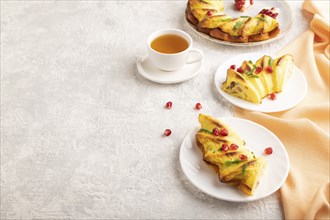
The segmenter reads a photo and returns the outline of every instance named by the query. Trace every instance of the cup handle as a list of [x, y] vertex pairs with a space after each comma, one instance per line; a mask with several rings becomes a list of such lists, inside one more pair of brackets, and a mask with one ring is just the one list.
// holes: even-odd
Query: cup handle
[[191, 60], [188, 59], [187, 64], [191, 64], [197, 62], [203, 58], [204, 54], [200, 49], [194, 48], [190, 50], [189, 53], [195, 53], [199, 54], [199, 57], [197, 59]]

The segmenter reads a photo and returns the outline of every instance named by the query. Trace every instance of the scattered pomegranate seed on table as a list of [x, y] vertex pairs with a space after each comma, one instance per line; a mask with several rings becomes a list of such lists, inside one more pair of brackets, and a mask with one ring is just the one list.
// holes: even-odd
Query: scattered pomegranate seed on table
[[243, 154], [242, 153], [239, 157], [242, 161], [247, 159], [247, 156]]
[[272, 73], [273, 71], [273, 70], [271, 66], [267, 66], [269, 67], [266, 67], [266, 72], [268, 73]]
[[264, 153], [268, 155], [272, 154], [273, 153], [273, 149], [271, 147], [267, 147], [266, 149], [265, 147]]
[[223, 129], [220, 130], [220, 135], [223, 136], [227, 136], [228, 135], [228, 131], [227, 130], [223, 128]]
[[220, 132], [218, 128], [214, 128], [212, 132], [215, 136], [219, 136], [220, 134]]
[[230, 69], [235, 70], [236, 69], [236, 65], [232, 65], [231, 64]]
[[170, 136], [171, 134], [172, 133], [170, 129], [165, 129], [164, 134], [166, 136]]
[[270, 94], [269, 98], [272, 100], [276, 100], [277, 98], [276, 93], [271, 93], [273, 94]]
[[165, 106], [167, 109], [171, 109], [172, 107], [172, 102], [170, 101], [168, 102], [167, 102]]
[[228, 144], [224, 144], [226, 143], [222, 144], [221, 151], [227, 152], [229, 149], [229, 148]]
[[238, 145], [234, 144], [231, 144], [230, 146], [230, 150], [237, 150], [239, 148]]
[[202, 105], [199, 103], [196, 103], [195, 107], [198, 111], [199, 110], [202, 108]]
[[207, 15], [210, 16], [212, 16], [213, 12], [212, 14], [212, 11], [207, 11]]

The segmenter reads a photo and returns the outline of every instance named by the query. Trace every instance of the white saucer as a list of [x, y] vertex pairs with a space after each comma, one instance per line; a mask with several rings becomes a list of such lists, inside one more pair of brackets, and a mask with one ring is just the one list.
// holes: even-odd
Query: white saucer
[[170, 84], [182, 82], [190, 79], [200, 73], [201, 67], [202, 67], [203, 59], [200, 60], [196, 62], [189, 64], [187, 64], [180, 69], [176, 71], [167, 72], [167, 71], [160, 70], [159, 68], [155, 67], [147, 56], [143, 56], [145, 57], [140, 57], [137, 61], [137, 68], [140, 74], [147, 79], [151, 81], [163, 84]]

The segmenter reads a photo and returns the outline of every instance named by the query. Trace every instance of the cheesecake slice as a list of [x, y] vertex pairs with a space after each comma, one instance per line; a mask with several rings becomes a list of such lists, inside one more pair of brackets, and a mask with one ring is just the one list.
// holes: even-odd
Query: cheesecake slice
[[259, 92], [251, 82], [248, 77], [254, 77], [242, 74], [234, 70], [228, 68], [227, 72], [227, 76], [226, 80], [222, 85], [221, 89], [227, 93], [233, 96], [249, 101], [253, 103], [261, 103], [262, 101], [262, 97]]
[[293, 64], [293, 57], [289, 54], [274, 59], [271, 57], [266, 55], [257, 60], [254, 64], [252, 61], [244, 61], [239, 68], [235, 70], [230, 68], [227, 71], [226, 81], [222, 83], [221, 89], [225, 92], [231, 95], [250, 102], [255, 103], [262, 103], [263, 98], [269, 95], [276, 93], [282, 92], [285, 85], [287, 81], [292, 74]]
[[[253, 195], [254, 191], [258, 185], [259, 180], [263, 173], [266, 166], [266, 161], [260, 157], [256, 157], [253, 152], [246, 148], [244, 140], [232, 129], [221, 121], [206, 115], [200, 114], [199, 119], [201, 126], [200, 130], [196, 133], [196, 141], [199, 148], [203, 154], [203, 160], [216, 171], [221, 182], [235, 186], [247, 195]], [[216, 128], [221, 133], [215, 132]]]

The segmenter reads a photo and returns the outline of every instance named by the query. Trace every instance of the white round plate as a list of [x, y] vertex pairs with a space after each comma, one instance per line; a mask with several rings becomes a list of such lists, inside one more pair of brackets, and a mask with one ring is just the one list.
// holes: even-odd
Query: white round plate
[[[271, 132], [264, 127], [251, 121], [237, 118], [220, 118], [219, 120], [223, 121], [237, 132], [246, 143], [247, 148], [253, 151], [257, 157], [262, 156], [267, 160], [267, 165], [263, 175], [260, 179], [259, 185], [256, 188], [253, 196], [246, 195], [238, 189], [236, 187], [220, 182], [218, 176], [211, 167], [207, 165], [203, 158], [202, 153], [198, 147], [195, 140], [195, 135], [200, 128], [196, 128], [185, 137], [181, 145], [180, 152], [180, 163], [183, 171], [192, 184], [208, 195], [223, 200], [235, 202], [246, 202], [261, 199], [270, 195], [278, 190], [286, 180], [289, 170], [289, 158], [284, 146], [278, 138]], [[273, 151], [272, 155], [263, 155], [263, 152], [266, 147], [272, 147]]]
[[[286, 84], [283, 88], [283, 91], [277, 94], [276, 93], [277, 100], [272, 100], [266, 97], [262, 100], [262, 104], [257, 104], [250, 102], [244, 100], [233, 96], [223, 91], [221, 88], [222, 83], [226, 80], [227, 71], [230, 66], [234, 64], [238, 67], [241, 65], [244, 60], [251, 60], [254, 62], [266, 54], [259, 53], [247, 53], [232, 58], [226, 61], [219, 66], [215, 74], [215, 85], [219, 93], [228, 101], [234, 105], [249, 110], [263, 112], [277, 112], [286, 110], [291, 108], [300, 103], [306, 95], [308, 86], [306, 79], [303, 73], [294, 65], [291, 77], [288, 80]], [[277, 56], [271, 55], [274, 59]]]
[[189, 28], [197, 34], [211, 41], [222, 44], [226, 45], [235, 46], [257, 46], [272, 42], [277, 40], [286, 35], [288, 31], [292, 28], [293, 21], [293, 17], [290, 5], [284, 0], [279, 1], [277, 0], [255, 0], [253, 5], [248, 8], [245, 12], [240, 12], [234, 9], [234, 1], [224, 1], [225, 13], [233, 18], [243, 16], [255, 16], [264, 8], [270, 7], [274, 7], [279, 9], [279, 14], [276, 19], [279, 22], [280, 34], [273, 38], [263, 41], [257, 42], [241, 43], [229, 42], [214, 38], [208, 35], [198, 31], [186, 18], [184, 19], [188, 25]]
[[140, 57], [137, 61], [137, 68], [140, 74], [147, 79], [151, 81], [163, 84], [170, 84], [182, 82], [190, 79], [199, 74], [202, 67], [203, 62], [203, 58], [198, 61], [193, 63], [187, 64], [180, 69], [176, 71], [164, 71], [154, 66], [150, 59], [149, 60], [148, 56]]

